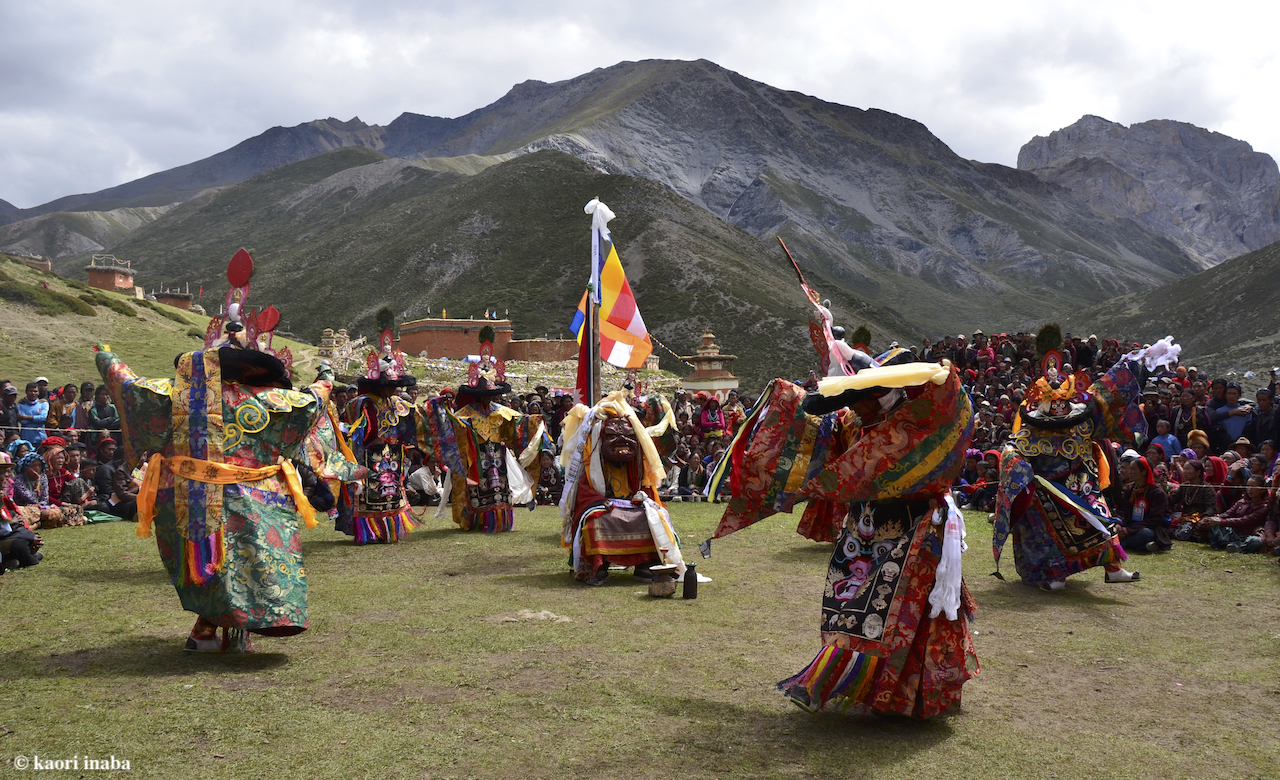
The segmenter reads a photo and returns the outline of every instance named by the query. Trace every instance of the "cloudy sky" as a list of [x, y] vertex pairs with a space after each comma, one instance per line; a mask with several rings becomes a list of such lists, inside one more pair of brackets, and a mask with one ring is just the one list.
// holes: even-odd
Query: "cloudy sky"
[[268, 128], [332, 116], [385, 125], [404, 111], [451, 117], [485, 106], [525, 79], [557, 81], [625, 60], [705, 58], [757, 80], [852, 106], [882, 108], [919, 120], [963, 157], [1012, 165], [1022, 143], [1093, 113], [1126, 124], [1159, 117], [1186, 121], [1245, 140], [1261, 151], [1280, 157], [1280, 126], [1273, 100], [1280, 70], [1275, 40], [1280, 4], [1272, 2], [1194, 3], [1173, 1], [872, 3], [850, 0], [780, 3], [755, 0], [657, 0], [590, 4], [497, 0], [403, 2], [316, 0], [184, 2], [46, 0], [0, 3], [0, 198], [25, 209], [67, 194], [90, 192], [212, 155]]

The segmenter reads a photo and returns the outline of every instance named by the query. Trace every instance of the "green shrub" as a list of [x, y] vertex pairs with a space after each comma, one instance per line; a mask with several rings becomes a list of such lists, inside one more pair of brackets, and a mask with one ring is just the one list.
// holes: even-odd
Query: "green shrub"
[[17, 303], [21, 303], [33, 306], [37, 313], [48, 316], [58, 316], [64, 314], [74, 314], [82, 316], [97, 316], [96, 310], [86, 302], [78, 298], [38, 286], [11, 280], [0, 281], [0, 298]]
[[102, 306], [109, 308], [117, 313], [127, 317], [138, 317], [137, 313], [125, 302], [129, 299], [118, 298], [95, 291], [92, 291], [78, 295], [79, 299], [87, 303]]
[[185, 334], [193, 338], [203, 340], [205, 336], [205, 331], [195, 327], [190, 327]]

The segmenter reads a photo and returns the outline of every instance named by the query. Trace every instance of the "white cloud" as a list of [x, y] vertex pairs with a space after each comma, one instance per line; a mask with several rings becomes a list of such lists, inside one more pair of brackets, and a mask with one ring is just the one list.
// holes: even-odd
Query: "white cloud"
[[330, 0], [202, 4], [122, 0], [112, 3], [59, 1], [0, 4], [0, 197], [26, 208], [67, 194], [92, 191], [208, 156], [275, 125], [291, 125], [326, 116], [385, 124], [404, 111], [454, 117], [482, 107], [525, 79], [560, 80], [624, 60], [655, 58], [708, 59], [757, 80], [848, 105], [881, 108], [919, 120], [962, 156], [1013, 165], [1020, 145], [1091, 113], [1128, 124], [1158, 117], [1188, 121], [1247, 140], [1259, 150], [1280, 155], [1280, 137], [1268, 99], [1280, 72], [1271, 37], [1280, 15], [1272, 3], [1240, 3], [1208, 11], [1202, 4], [1118, 0], [1112, 3], [902, 3], [891, 8], [834, 0], [785, 5], [754, 0], [655, 0], [602, 6], [599, 12], [557, 2], [348, 3]]

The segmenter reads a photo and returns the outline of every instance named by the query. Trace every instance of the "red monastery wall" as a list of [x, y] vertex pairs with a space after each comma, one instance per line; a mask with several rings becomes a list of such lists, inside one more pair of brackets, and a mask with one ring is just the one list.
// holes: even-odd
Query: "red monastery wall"
[[551, 340], [543, 338], [523, 340], [513, 340], [509, 345], [509, 355], [502, 358], [506, 360], [540, 362], [548, 362], [570, 360], [576, 359], [578, 352], [578, 343], [573, 340]]
[[399, 327], [400, 338], [397, 348], [409, 355], [418, 356], [425, 351], [427, 357], [458, 359], [479, 353], [479, 330], [487, 324], [495, 329], [494, 354], [505, 361], [513, 335], [510, 320], [421, 319], [404, 323]]
[[420, 356], [425, 350], [427, 358], [443, 358], [458, 359], [479, 353], [479, 330], [488, 324], [495, 329], [494, 355], [505, 361], [522, 361], [545, 362], [576, 359], [577, 347], [576, 341], [544, 338], [513, 340], [511, 320], [460, 320], [431, 318], [402, 323], [397, 348], [409, 355]]

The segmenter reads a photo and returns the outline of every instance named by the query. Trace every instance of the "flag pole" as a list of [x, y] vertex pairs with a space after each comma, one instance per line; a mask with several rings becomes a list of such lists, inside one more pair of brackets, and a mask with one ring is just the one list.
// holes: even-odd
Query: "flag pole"
[[601, 392], [601, 371], [599, 325], [599, 307], [591, 295], [589, 304], [590, 312], [592, 347], [591, 353], [590, 384], [592, 397], [588, 401], [586, 405], [590, 407], [598, 403]]
[[[600, 334], [599, 321], [599, 306], [597, 299], [598, 291], [593, 290], [590, 300], [590, 316], [592, 331], [592, 345], [590, 378], [591, 397], [587, 402], [587, 407], [592, 407], [599, 401], [601, 390]], [[596, 262], [594, 258], [599, 246], [599, 237], [593, 229], [593, 264]], [[599, 195], [593, 198], [599, 204]], [[593, 265], [593, 272], [597, 269]]]

